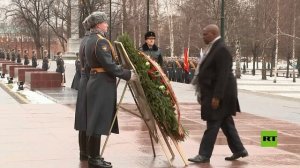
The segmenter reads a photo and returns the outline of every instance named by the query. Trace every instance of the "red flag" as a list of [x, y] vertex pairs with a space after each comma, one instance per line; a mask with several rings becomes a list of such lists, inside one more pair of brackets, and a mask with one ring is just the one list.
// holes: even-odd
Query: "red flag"
[[189, 72], [189, 48], [184, 48], [184, 70], [187, 72]]

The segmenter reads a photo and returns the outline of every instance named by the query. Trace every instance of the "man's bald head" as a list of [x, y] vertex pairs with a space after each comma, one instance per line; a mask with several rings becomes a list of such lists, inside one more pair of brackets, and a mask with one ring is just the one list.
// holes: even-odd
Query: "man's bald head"
[[219, 36], [220, 36], [220, 31], [218, 26], [214, 24], [209, 24], [211, 25], [207, 25], [203, 30], [203, 39], [206, 44], [208, 44], [213, 41], [213, 40]]

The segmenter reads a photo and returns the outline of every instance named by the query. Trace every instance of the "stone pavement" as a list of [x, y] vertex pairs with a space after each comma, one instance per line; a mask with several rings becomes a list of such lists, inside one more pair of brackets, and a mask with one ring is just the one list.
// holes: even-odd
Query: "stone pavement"
[[[78, 155], [77, 132], [73, 130], [74, 116], [74, 105], [68, 106], [57, 104], [42, 105], [38, 104], [8, 104], [1, 101], [0, 110], [0, 127], [2, 128], [0, 132], [0, 167], [11, 168], [15, 168], [19, 167], [26, 168], [87, 168], [87, 162], [79, 162]], [[296, 124], [260, 117], [245, 113], [240, 113], [235, 119], [237, 128], [240, 134], [242, 140], [249, 152], [250, 156], [233, 162], [224, 161], [225, 156], [231, 155], [224, 136], [220, 130], [212, 158], [210, 164], [194, 164], [190, 163], [188, 167], [214, 167], [218, 168], [227, 167], [240, 167], [244, 168], [263, 167], [299, 167], [300, 163], [300, 126]], [[121, 111], [119, 115], [119, 119], [121, 134], [118, 135], [112, 134], [103, 157], [112, 162], [115, 168], [159, 168], [170, 167], [159, 145], [155, 145], [157, 156], [153, 158], [149, 135], [143, 122], [139, 119], [127, 112]], [[187, 157], [192, 157], [197, 153], [200, 141], [205, 127], [205, 122], [201, 121], [199, 112], [200, 106], [194, 103], [181, 103], [182, 119], [182, 123], [189, 130], [190, 134], [186, 141], [181, 144]], [[260, 131], [266, 129], [274, 129], [278, 130], [279, 144], [277, 148], [264, 148], [260, 147]], [[173, 166], [178, 168], [185, 167], [176, 151], [176, 156], [173, 162]], [[135, 110], [135, 106], [131, 104], [123, 104], [128, 109]], [[1, 91], [1, 100], [8, 97]]]

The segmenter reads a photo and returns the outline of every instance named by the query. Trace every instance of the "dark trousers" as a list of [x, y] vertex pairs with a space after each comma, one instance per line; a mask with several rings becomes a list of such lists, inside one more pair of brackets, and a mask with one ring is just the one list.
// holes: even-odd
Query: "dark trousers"
[[199, 154], [207, 157], [210, 158], [212, 154], [214, 146], [219, 130], [220, 127], [227, 139], [228, 145], [232, 153], [237, 153], [242, 151], [245, 149], [241, 141], [237, 131], [235, 127], [234, 121], [231, 115], [226, 117], [220, 120], [212, 121], [207, 121], [207, 128], [205, 132], [200, 145]]
[[79, 131], [79, 137], [78, 141], [79, 139], [79, 144], [80, 154], [88, 156], [86, 155], [88, 155], [87, 152], [87, 141], [86, 132], [84, 131]]
[[100, 153], [101, 137], [101, 135], [95, 135], [93, 136], [89, 136], [88, 139], [88, 151], [89, 155], [91, 158], [95, 158], [99, 157]]

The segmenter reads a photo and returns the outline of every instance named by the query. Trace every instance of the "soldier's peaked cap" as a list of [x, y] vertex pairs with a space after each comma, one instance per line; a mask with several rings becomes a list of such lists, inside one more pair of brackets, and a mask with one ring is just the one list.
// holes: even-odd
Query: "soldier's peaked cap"
[[145, 35], [145, 40], [150, 37], [154, 37], [155, 38], [156, 37], [154, 32], [152, 31], [148, 31]]
[[90, 28], [91, 28], [98, 24], [103, 22], [107, 22], [108, 21], [108, 17], [107, 16], [104, 12], [103, 12], [98, 11], [94, 12], [90, 15], [88, 17], [87, 22]]

